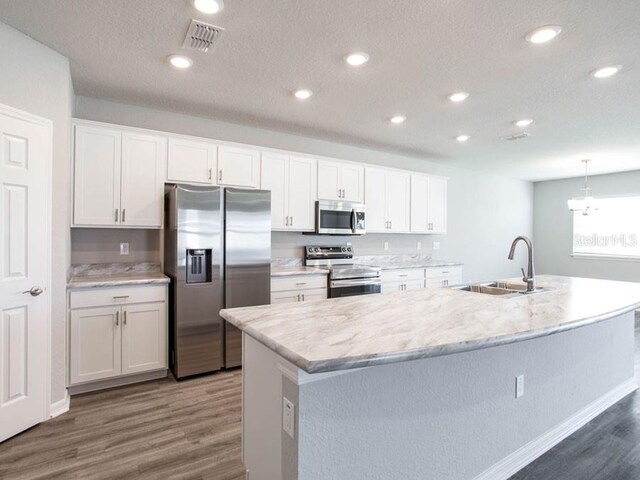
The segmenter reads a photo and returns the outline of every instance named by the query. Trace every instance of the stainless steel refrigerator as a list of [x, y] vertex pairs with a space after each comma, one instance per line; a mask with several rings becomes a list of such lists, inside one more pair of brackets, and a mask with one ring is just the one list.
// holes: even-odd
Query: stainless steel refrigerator
[[270, 304], [271, 221], [270, 216], [270, 192], [265, 191], [171, 184], [166, 186], [165, 205], [165, 273], [171, 277], [169, 309], [169, 364], [174, 375], [177, 379], [241, 365], [241, 332], [221, 318], [218, 311], [224, 308]]

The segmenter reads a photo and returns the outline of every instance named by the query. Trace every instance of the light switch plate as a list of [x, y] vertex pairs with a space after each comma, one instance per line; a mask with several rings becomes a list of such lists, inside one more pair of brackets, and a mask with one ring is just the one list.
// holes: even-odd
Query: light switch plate
[[524, 394], [524, 375], [520, 375], [516, 377], [516, 398], [521, 398]]
[[384, 250], [387, 251], [389, 250], [389, 243], [385, 241], [383, 245]]
[[129, 255], [129, 243], [127, 242], [121, 242], [120, 245], [120, 255]]
[[419, 240], [416, 245], [417, 250], [420, 251], [422, 248], [422, 244]]
[[292, 439], [295, 438], [295, 406], [290, 400], [283, 396], [283, 398], [282, 428]]

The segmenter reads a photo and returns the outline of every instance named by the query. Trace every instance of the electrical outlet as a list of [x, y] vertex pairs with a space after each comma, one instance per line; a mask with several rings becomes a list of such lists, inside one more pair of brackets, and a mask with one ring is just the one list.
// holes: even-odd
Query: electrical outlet
[[516, 377], [516, 395], [515, 393], [516, 398], [521, 398], [524, 394], [524, 375], [520, 375]]
[[295, 407], [293, 403], [285, 397], [283, 397], [282, 429], [293, 439], [295, 437]]
[[418, 241], [416, 245], [416, 247], [418, 251], [422, 250], [422, 245], [420, 241]]
[[386, 251], [390, 250], [389, 249], [389, 243], [385, 241], [383, 245], [383, 249]]
[[440, 242], [434, 241], [432, 245], [433, 250], [439, 250], [440, 248]]
[[127, 242], [121, 242], [120, 245], [120, 255], [129, 255], [129, 243]]

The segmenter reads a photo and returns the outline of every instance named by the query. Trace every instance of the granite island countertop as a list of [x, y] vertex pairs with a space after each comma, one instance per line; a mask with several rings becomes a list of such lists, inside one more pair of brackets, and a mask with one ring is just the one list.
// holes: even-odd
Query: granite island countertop
[[502, 345], [544, 336], [591, 324], [640, 308], [640, 283], [635, 283], [544, 275], [539, 275], [537, 285], [547, 290], [539, 293], [508, 298], [445, 288], [437, 288], [387, 294], [349, 297], [310, 302], [229, 309], [220, 311], [223, 318], [309, 374], [363, 367], [443, 355]]
[[125, 263], [121, 264], [113, 263], [73, 265], [67, 285], [68, 289], [79, 288], [91, 288], [132, 285], [159, 284], [166, 284], [170, 283], [170, 278], [163, 274], [159, 263], [142, 262], [138, 263]]

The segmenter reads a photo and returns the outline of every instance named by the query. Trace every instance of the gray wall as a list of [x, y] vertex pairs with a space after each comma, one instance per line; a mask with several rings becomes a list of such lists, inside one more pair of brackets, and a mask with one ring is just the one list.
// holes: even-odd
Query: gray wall
[[[352, 241], [362, 254], [388, 253], [382, 250], [383, 236], [390, 244], [390, 253], [416, 252], [416, 240], [421, 239], [424, 253], [429, 253], [431, 240], [436, 239], [441, 242], [441, 250], [434, 254], [440, 258], [464, 262], [463, 278], [473, 280], [518, 275], [523, 259], [522, 253], [516, 262], [509, 262], [506, 258], [511, 241], [518, 234], [532, 235], [533, 188], [531, 183], [454, 168], [420, 159], [352, 146], [202, 118], [77, 96], [75, 115], [79, 118], [263, 146], [436, 174], [449, 177], [449, 234], [440, 237], [391, 235], [373, 235]], [[273, 235], [274, 256], [288, 256], [314, 237], [286, 233]], [[321, 241], [344, 241], [329, 238]]]
[[[96, 263], [160, 262], [162, 261], [161, 254], [161, 236], [162, 230], [150, 229], [97, 229], [75, 228], [71, 232], [71, 242], [72, 246], [71, 259], [71, 264]], [[129, 255], [124, 256], [119, 253], [120, 242], [129, 242]]]
[[[580, 193], [583, 182], [582, 177], [552, 181], [534, 183], [534, 238], [536, 249], [536, 261], [538, 272], [552, 274], [629, 281], [640, 281], [640, 262], [629, 260], [609, 260], [578, 258], [572, 258], [573, 215], [568, 209], [566, 200]], [[593, 176], [589, 180], [595, 196], [603, 196], [640, 194], [640, 170], [624, 173]]]
[[69, 231], [70, 189], [71, 126], [70, 121], [73, 113], [74, 97], [68, 60], [62, 56], [5, 24], [0, 22], [0, 56], [1, 62], [0, 85], [0, 103], [49, 119], [53, 122], [52, 233], [52, 283], [51, 288], [52, 310], [52, 362], [51, 401], [55, 402], [65, 397], [66, 305], [66, 275], [69, 263], [70, 247]]

